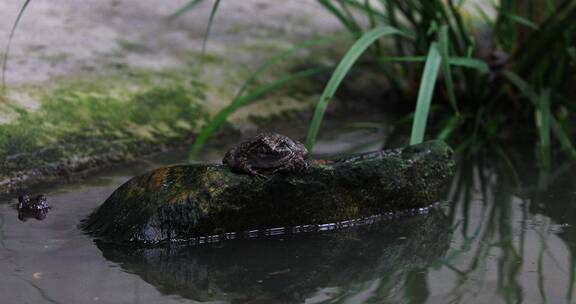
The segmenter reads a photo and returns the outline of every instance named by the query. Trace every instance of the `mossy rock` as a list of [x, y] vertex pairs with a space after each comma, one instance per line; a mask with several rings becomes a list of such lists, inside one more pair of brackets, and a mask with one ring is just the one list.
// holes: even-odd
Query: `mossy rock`
[[306, 173], [301, 176], [278, 174], [265, 178], [231, 172], [225, 165], [211, 164], [183, 165], [161, 168], [131, 179], [114, 192], [84, 223], [84, 228], [99, 239], [113, 243], [187, 241], [199, 237], [259, 229], [333, 223], [389, 212], [426, 207], [442, 199], [446, 186], [453, 174], [454, 165], [451, 148], [441, 141], [431, 141], [425, 143], [398, 149], [374, 152], [351, 156], [329, 162], [314, 162]]

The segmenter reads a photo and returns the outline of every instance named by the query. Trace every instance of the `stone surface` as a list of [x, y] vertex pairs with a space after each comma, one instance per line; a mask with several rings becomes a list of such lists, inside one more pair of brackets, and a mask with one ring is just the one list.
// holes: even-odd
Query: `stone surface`
[[[32, 0], [24, 14], [13, 40], [7, 74], [7, 83], [13, 85], [43, 82], [62, 76], [67, 76], [88, 72], [113, 73], [118, 67], [139, 68], [158, 70], [169, 68], [177, 68], [186, 63], [191, 51], [200, 52], [205, 28], [213, 1], [205, 1], [178, 19], [168, 20], [169, 16], [190, 1], [186, 0], [161, 1], [155, 0], [61, 0], [57, 2], [46, 0]], [[257, 62], [262, 58], [246, 52], [244, 48], [256, 49], [266, 46], [270, 49], [290, 45], [291, 41], [312, 37], [338, 27], [338, 22], [314, 0], [271, 1], [261, 0], [223, 1], [216, 16], [208, 46], [209, 54], [224, 55], [239, 63]], [[19, 10], [24, 1], [3, 1], [0, 5], [0, 30], [2, 46], [7, 42], [8, 34]]]

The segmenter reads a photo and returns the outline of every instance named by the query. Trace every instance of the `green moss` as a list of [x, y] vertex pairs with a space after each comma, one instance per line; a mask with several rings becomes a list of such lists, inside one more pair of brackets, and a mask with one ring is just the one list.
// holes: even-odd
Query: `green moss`
[[129, 113], [130, 120], [137, 124], [146, 125], [152, 125], [160, 123], [165, 123], [173, 129], [183, 129], [177, 122], [184, 121], [191, 121], [191, 119], [198, 118], [198, 115], [201, 111], [199, 104], [190, 102], [191, 100], [204, 99], [205, 97], [201, 90], [186, 90], [184, 87], [175, 86], [171, 87], [156, 88], [134, 96], [130, 104]]
[[116, 41], [120, 47], [129, 52], [144, 54], [142, 53], [148, 53], [152, 52], [152, 50], [144, 44], [136, 43], [120, 39]]
[[41, 107], [33, 112], [20, 110], [17, 118], [11, 123], [0, 125], [0, 156], [4, 157], [19, 153], [36, 151], [50, 145], [56, 145], [67, 142], [72, 138], [86, 138], [103, 137], [111, 139], [133, 138], [139, 134], [144, 137], [142, 129], [151, 128], [157, 131], [152, 136], [161, 137], [163, 128], [169, 137], [180, 136], [197, 129], [198, 125], [206, 116], [202, 103], [205, 98], [206, 85], [197, 80], [177, 82], [177, 77], [173, 76], [172, 81], [166, 79], [157, 83], [143, 75], [128, 75], [118, 79], [108, 79], [101, 81], [88, 81], [71, 83], [40, 95]]

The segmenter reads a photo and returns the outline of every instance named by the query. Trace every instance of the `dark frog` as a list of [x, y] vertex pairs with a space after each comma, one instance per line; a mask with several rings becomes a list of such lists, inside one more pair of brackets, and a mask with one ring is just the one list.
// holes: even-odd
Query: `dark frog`
[[29, 218], [34, 218], [38, 220], [42, 220], [45, 219], [48, 212], [51, 207], [47, 203], [47, 198], [43, 195], [39, 195], [35, 197], [30, 197], [32, 196], [26, 194], [18, 197], [18, 207], [17, 205], [18, 213], [18, 217], [21, 221], [25, 221]]
[[231, 170], [235, 172], [261, 176], [268, 174], [273, 174], [278, 172], [298, 174], [302, 174], [308, 169], [309, 165], [306, 160], [308, 156], [308, 151], [303, 144], [288, 137], [283, 135], [272, 133], [263, 133], [245, 141], [230, 149], [226, 154], [223, 160], [224, 164], [228, 165]]

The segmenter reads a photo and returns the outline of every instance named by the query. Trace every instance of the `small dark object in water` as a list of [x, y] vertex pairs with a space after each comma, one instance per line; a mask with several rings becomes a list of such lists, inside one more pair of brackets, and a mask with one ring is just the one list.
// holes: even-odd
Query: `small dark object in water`
[[222, 162], [228, 166], [233, 172], [262, 176], [265, 174], [272, 174], [280, 172], [300, 174], [306, 172], [309, 166], [307, 161], [308, 151], [303, 144], [288, 137], [283, 135], [272, 133], [264, 133], [256, 136], [241, 143], [227, 152]]
[[27, 194], [18, 197], [18, 204], [17, 208], [18, 212], [18, 217], [21, 221], [25, 221], [29, 218], [34, 218], [38, 220], [44, 220], [46, 217], [46, 215], [51, 207], [47, 203], [47, 198], [43, 195], [39, 195], [34, 198], [32, 198]]

